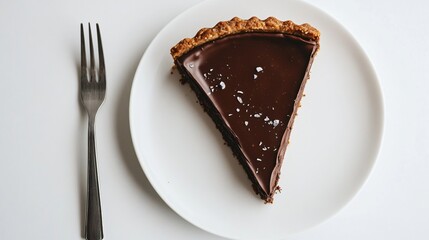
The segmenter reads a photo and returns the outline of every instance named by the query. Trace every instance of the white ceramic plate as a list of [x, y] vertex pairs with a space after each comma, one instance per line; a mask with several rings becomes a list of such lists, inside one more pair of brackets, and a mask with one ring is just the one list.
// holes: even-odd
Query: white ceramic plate
[[[372, 66], [363, 51], [349, 33], [331, 17], [312, 6], [300, 1], [280, 0], [261, 1], [251, 0], [214, 0], [204, 2], [188, 10], [169, 23], [156, 37], [146, 51], [137, 70], [132, 88], [130, 103], [130, 125], [135, 150], [146, 175], [160, 196], [171, 208], [188, 221], [205, 230], [218, 235], [235, 239], [281, 239], [292, 233], [312, 227], [336, 213], [355, 195], [366, 179], [375, 161], [381, 141], [383, 122], [383, 108], [380, 87]], [[221, 20], [228, 20], [235, 16], [243, 18], [275, 16], [280, 19], [290, 19], [298, 23], [309, 22], [321, 31], [321, 49], [313, 65], [311, 78], [306, 87], [304, 99], [292, 132], [291, 143], [288, 148], [280, 182], [283, 192], [276, 195], [274, 205], [267, 205], [254, 194], [250, 182], [229, 149], [225, 146], [221, 136], [210, 119], [196, 102], [196, 98], [188, 86], [181, 86], [178, 74], [171, 74], [172, 60], [168, 50], [183, 38], [193, 36], [200, 28], [212, 26]]]

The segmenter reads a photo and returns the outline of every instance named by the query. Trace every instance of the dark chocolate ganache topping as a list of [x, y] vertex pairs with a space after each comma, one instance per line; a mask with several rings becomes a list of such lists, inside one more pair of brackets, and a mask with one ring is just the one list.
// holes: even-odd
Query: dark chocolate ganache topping
[[274, 190], [287, 142], [288, 137], [283, 137], [290, 127], [289, 123], [296, 109], [296, 99], [302, 92], [301, 86], [306, 77], [316, 47], [316, 43], [283, 33], [253, 33], [236, 34], [212, 41], [195, 48], [186, 54], [179, 58], [179, 63], [196, 82], [201, 92], [205, 93], [216, 109], [234, 137], [252, 172], [262, 188], [267, 194], [271, 194]]

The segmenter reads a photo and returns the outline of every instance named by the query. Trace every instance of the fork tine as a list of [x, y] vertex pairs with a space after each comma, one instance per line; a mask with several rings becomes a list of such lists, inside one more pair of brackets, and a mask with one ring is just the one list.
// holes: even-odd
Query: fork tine
[[99, 60], [99, 82], [105, 84], [105, 69], [104, 54], [102, 44], [101, 35], [99, 27], [99, 26], [98, 22], [96, 25], [97, 33], [98, 46]]
[[90, 52], [90, 82], [95, 81], [95, 66], [94, 51], [92, 38], [91, 29], [90, 23], [88, 23], [89, 33]]
[[80, 27], [81, 43], [81, 81], [87, 81], [87, 67], [86, 58], [85, 43], [84, 32], [83, 28], [83, 24], [81, 23]]

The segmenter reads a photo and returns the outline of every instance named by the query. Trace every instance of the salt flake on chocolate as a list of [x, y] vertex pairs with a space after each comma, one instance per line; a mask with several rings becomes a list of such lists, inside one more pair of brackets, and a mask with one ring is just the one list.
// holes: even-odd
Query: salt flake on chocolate
[[276, 127], [280, 122], [280, 120], [276, 119], [274, 120], [273, 121], [273, 126]]
[[222, 81], [218, 84], [220, 85], [222, 90], [226, 88], [226, 84]]

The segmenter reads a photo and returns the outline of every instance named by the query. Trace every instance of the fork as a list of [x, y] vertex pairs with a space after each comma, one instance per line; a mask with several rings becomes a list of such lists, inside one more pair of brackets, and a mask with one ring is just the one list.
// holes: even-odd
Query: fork
[[88, 23], [89, 33], [90, 61], [89, 74], [89, 81], [88, 78], [88, 72], [86, 60], [85, 42], [83, 24], [80, 25], [81, 45], [81, 60], [80, 87], [81, 99], [88, 115], [88, 179], [87, 200], [86, 217], [85, 236], [87, 240], [98, 240], [103, 239], [102, 217], [100, 199], [98, 178], [96, 158], [95, 139], [94, 127], [96, 114], [105, 97], [106, 87], [106, 83], [105, 64], [100, 32], [98, 23], [96, 24], [99, 60], [99, 66], [98, 71], [96, 70], [94, 57], [94, 50], [92, 40], [91, 27]]

